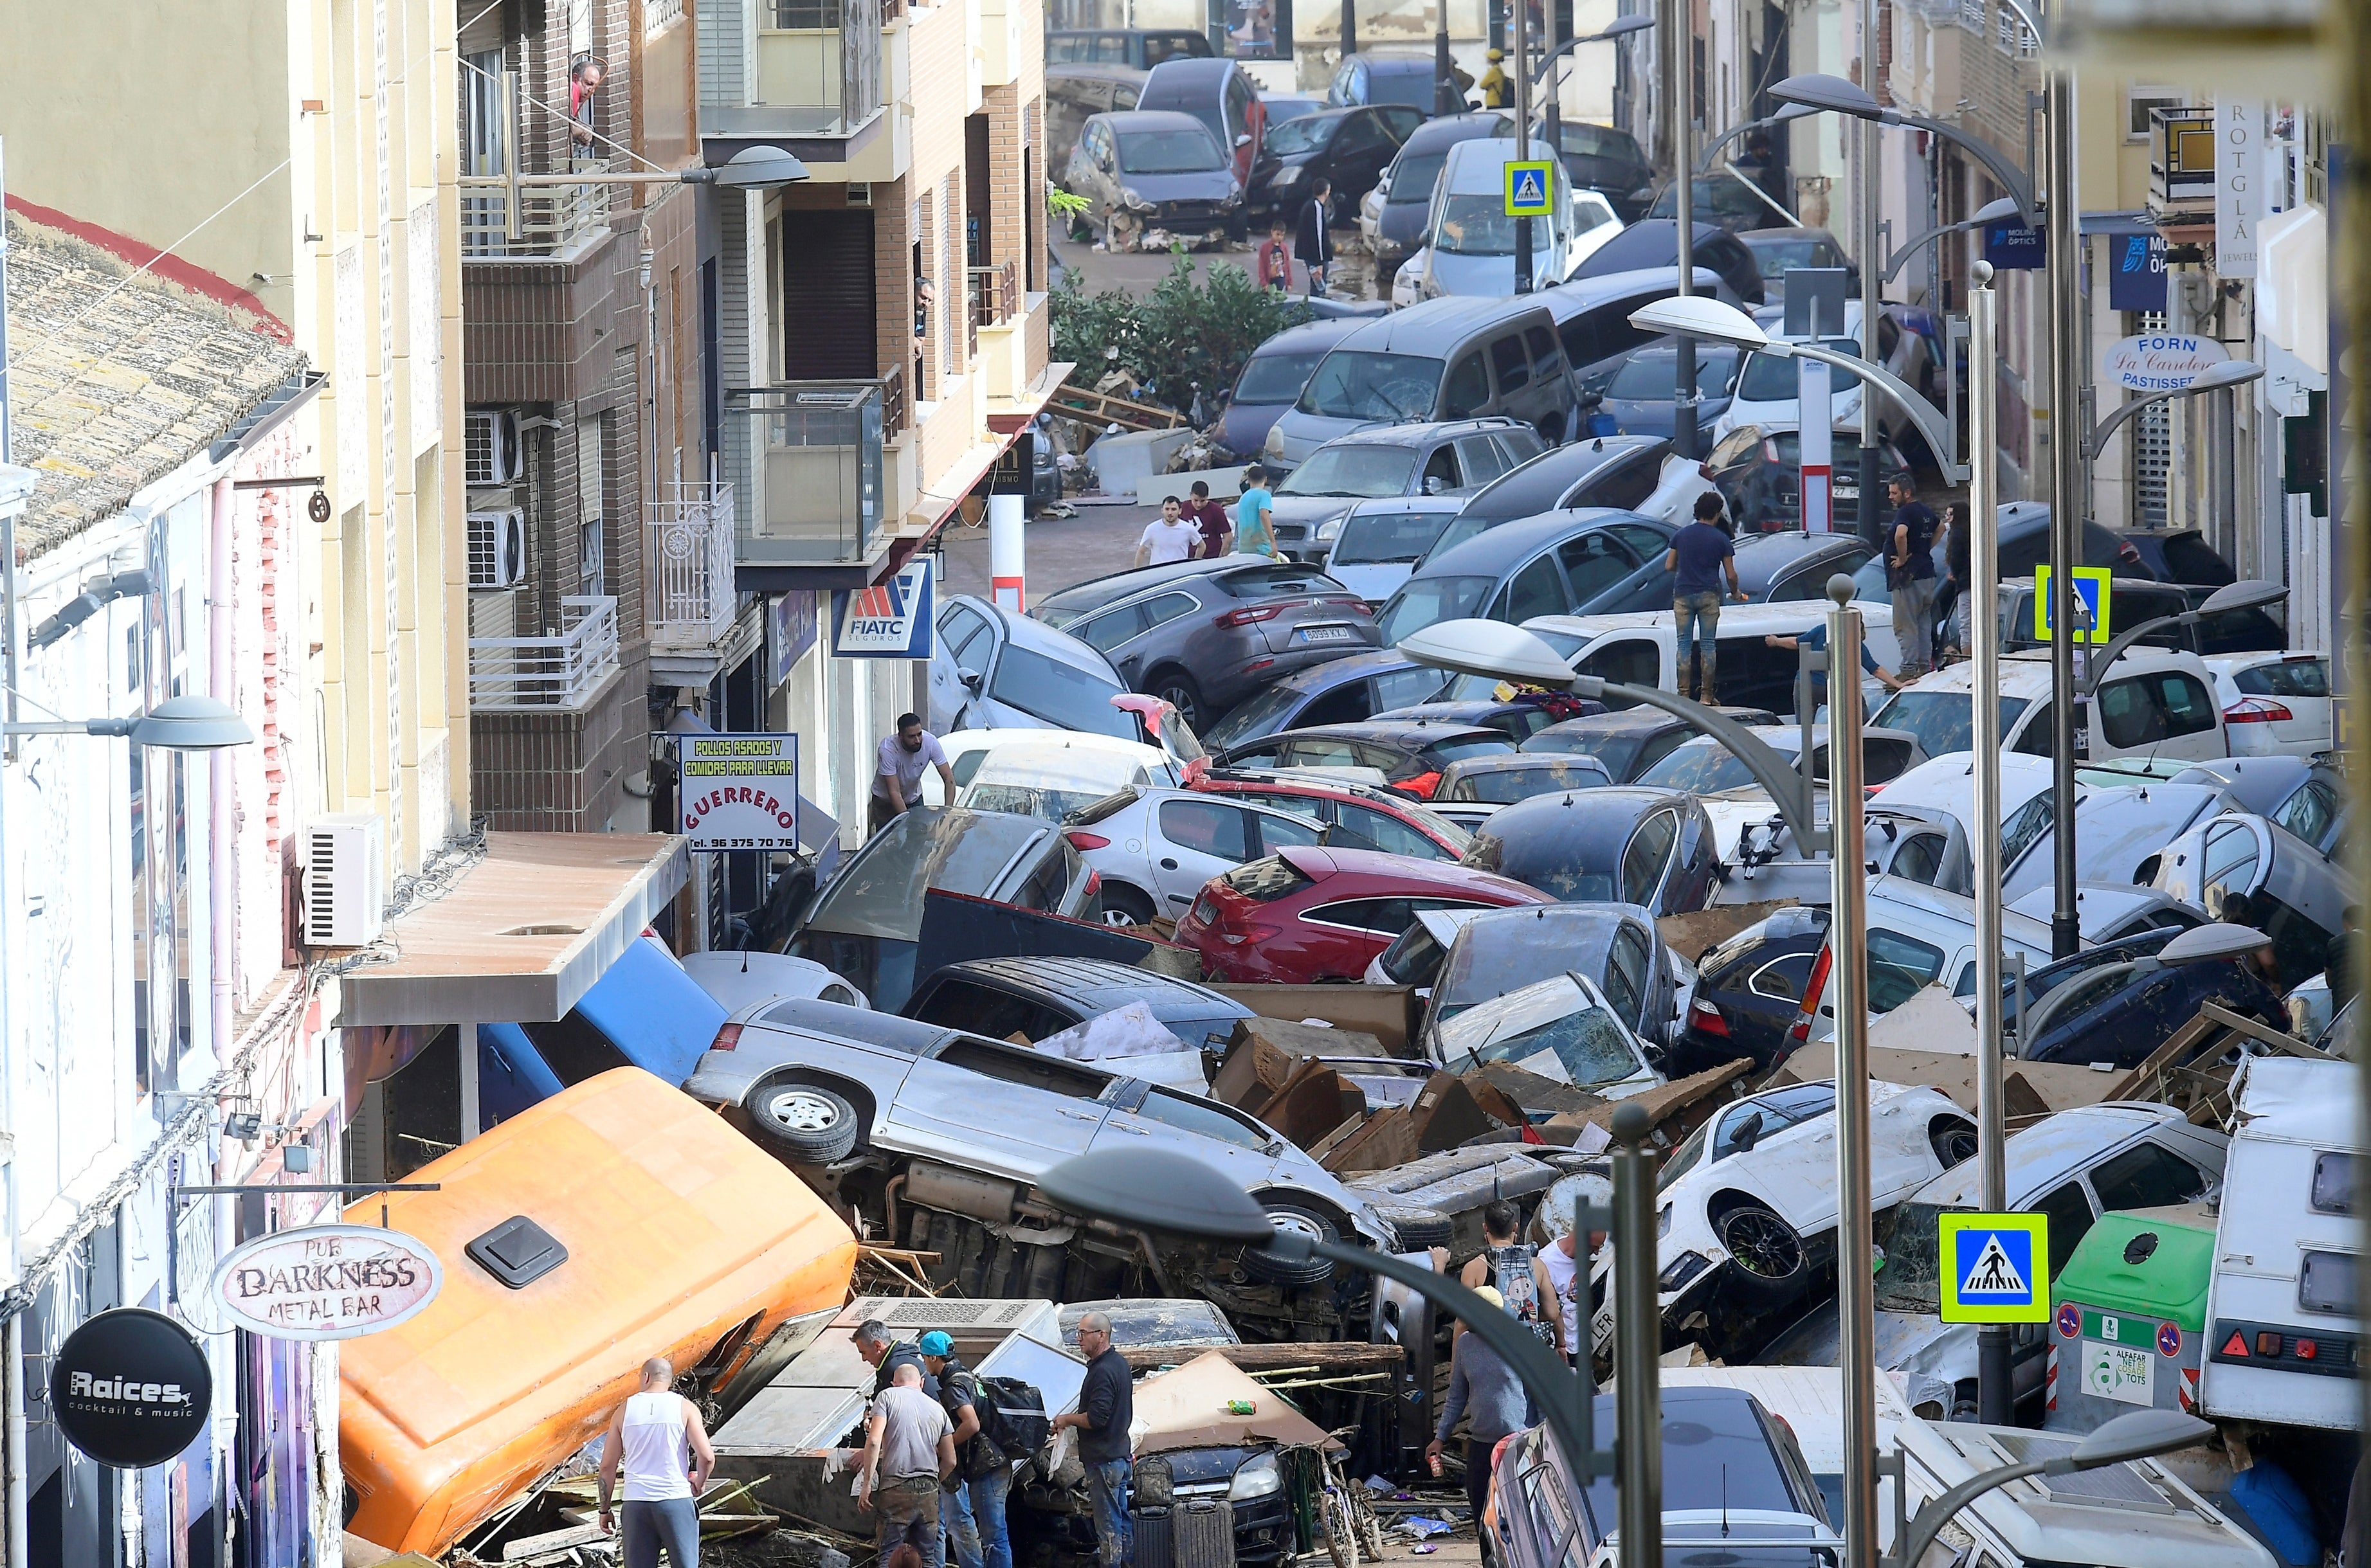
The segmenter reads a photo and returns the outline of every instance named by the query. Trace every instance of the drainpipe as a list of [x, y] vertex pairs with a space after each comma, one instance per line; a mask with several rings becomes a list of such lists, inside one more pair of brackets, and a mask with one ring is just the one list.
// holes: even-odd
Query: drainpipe
[[[210, 754], [210, 934], [212, 1049], [217, 1065], [227, 1065], [231, 1055], [235, 983], [232, 965], [237, 908], [233, 764], [234, 748], [219, 748]], [[226, 472], [214, 485], [208, 586], [210, 663], [208, 693], [221, 701], [234, 701], [231, 561], [236, 501], [234, 481]]]

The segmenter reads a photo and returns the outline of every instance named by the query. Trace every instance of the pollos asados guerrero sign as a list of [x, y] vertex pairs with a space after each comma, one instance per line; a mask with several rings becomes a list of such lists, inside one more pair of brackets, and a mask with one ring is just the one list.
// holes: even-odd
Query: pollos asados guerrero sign
[[381, 1331], [409, 1320], [434, 1300], [442, 1286], [442, 1265], [428, 1246], [405, 1233], [359, 1225], [329, 1224], [291, 1228], [255, 1238], [235, 1249], [216, 1265], [210, 1294], [237, 1326], [268, 1337], [299, 1340], [341, 1340]]
[[795, 851], [798, 846], [798, 791], [797, 735], [782, 733], [684, 734], [677, 739], [679, 830], [694, 851]]

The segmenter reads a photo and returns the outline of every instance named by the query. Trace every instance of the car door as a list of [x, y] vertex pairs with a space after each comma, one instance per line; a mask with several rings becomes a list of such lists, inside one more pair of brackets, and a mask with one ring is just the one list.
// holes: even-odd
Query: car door
[[[1428, 118], [1424, 110], [1413, 105], [1382, 105], [1377, 111], [1394, 144], [1392, 151], [1395, 155], [1398, 144], [1405, 143]], [[1386, 154], [1386, 163], [1392, 155]]]
[[943, 734], [966, 727], [977, 697], [961, 678], [966, 671], [983, 679], [992, 658], [995, 640], [990, 619], [966, 605], [951, 602], [939, 615], [929, 669], [928, 719], [932, 732]]
[[1459, 467], [1463, 485], [1468, 488], [1476, 488], [1487, 484], [1513, 466], [1507, 459], [1503, 446], [1486, 434], [1461, 438], [1456, 444]]
[[1058, 1161], [1087, 1150], [1106, 1113], [1100, 1097], [1113, 1079], [1100, 1070], [971, 1035], [952, 1033], [918, 1059], [882, 1119], [885, 1132], [917, 1152], [937, 1152], [968, 1168], [987, 1166], [1000, 1174], [1032, 1181]]
[[[1608, 636], [1592, 644], [1576, 665], [1577, 673], [1616, 684], [1650, 688], [1671, 688], [1671, 682], [1665, 667], [1664, 643], [1644, 631], [1635, 634]], [[1635, 701], [1618, 699], [1609, 695], [1606, 700], [1609, 707], [1636, 708]]]
[[1678, 836], [1679, 820], [1676, 812], [1658, 809], [1640, 822], [1624, 848], [1619, 868], [1623, 901], [1660, 912], [1658, 901]]
[[1257, 856], [1256, 833], [1251, 810], [1217, 798], [1193, 799], [1169, 798], [1159, 801], [1152, 814], [1151, 870], [1159, 901], [1173, 915], [1187, 908], [1207, 882]]
[[1336, 193], [1336, 205], [1346, 209], [1379, 180], [1384, 165], [1396, 149], [1396, 144], [1383, 125], [1377, 110], [1370, 109], [1349, 116], [1337, 132], [1331, 144], [1332, 180]]
[[1566, 541], [1556, 548], [1568, 585], [1572, 615], [1592, 614], [1596, 601], [1621, 586], [1640, 565], [1609, 529], [1598, 529]]
[[1572, 602], [1553, 551], [1541, 553], [1520, 568], [1493, 599], [1486, 617], [1519, 624], [1536, 617], [1572, 613]]
[[1401, 819], [1377, 808], [1350, 801], [1335, 801], [1335, 831], [1328, 844], [1349, 847], [1373, 849], [1418, 859], [1454, 859], [1440, 845]]
[[1609, 1005], [1631, 1032], [1644, 1039], [1660, 1034], [1645, 1015], [1649, 993], [1650, 950], [1645, 934], [1637, 927], [1626, 922], [1618, 928], [1610, 945], [1601, 988]]
[[1417, 478], [1417, 493], [1428, 496], [1440, 495], [1474, 482], [1464, 478], [1457, 444], [1445, 442], [1429, 451]]
[[1139, 1080], [1123, 1079], [1113, 1095], [1114, 1105], [1096, 1132], [1091, 1147], [1095, 1150], [1158, 1147], [1173, 1149], [1223, 1172], [1246, 1190], [1262, 1185], [1274, 1176], [1276, 1162], [1271, 1147], [1280, 1148], [1280, 1141], [1249, 1117], [1217, 1103]]

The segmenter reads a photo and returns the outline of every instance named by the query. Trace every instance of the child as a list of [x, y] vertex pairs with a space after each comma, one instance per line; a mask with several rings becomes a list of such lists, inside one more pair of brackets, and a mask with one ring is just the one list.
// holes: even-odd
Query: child
[[1271, 220], [1267, 239], [1257, 248], [1257, 282], [1262, 288], [1289, 294], [1290, 286], [1291, 253], [1287, 222], [1280, 216]]

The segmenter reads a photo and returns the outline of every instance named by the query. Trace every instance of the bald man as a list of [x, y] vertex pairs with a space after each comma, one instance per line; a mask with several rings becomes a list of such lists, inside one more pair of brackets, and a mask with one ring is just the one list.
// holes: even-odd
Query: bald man
[[922, 1568], [945, 1568], [940, 1499], [943, 1483], [954, 1473], [956, 1462], [952, 1424], [938, 1400], [923, 1390], [923, 1368], [910, 1362], [896, 1365], [890, 1382], [875, 1398], [868, 1420], [858, 1495], [859, 1507], [877, 1511], [876, 1543], [881, 1568], [890, 1568], [898, 1549], [911, 1539], [922, 1557]]
[[653, 1357], [642, 1364], [639, 1390], [621, 1404], [607, 1430], [599, 1474], [599, 1524], [604, 1532], [615, 1532], [611, 1502], [622, 1467], [624, 1478], [623, 1541], [625, 1568], [657, 1568], [663, 1546], [672, 1568], [698, 1568], [700, 1532], [697, 1504], [716, 1460], [696, 1405], [672, 1391], [674, 1373], [667, 1358]]
[[1080, 1451], [1093, 1507], [1100, 1568], [1119, 1568], [1133, 1562], [1134, 1531], [1128, 1493], [1131, 1479], [1132, 1371], [1113, 1344], [1110, 1320], [1105, 1313], [1092, 1310], [1081, 1318], [1077, 1345], [1088, 1361], [1076, 1411], [1056, 1416], [1050, 1424], [1055, 1431], [1073, 1426], [1081, 1430]]

